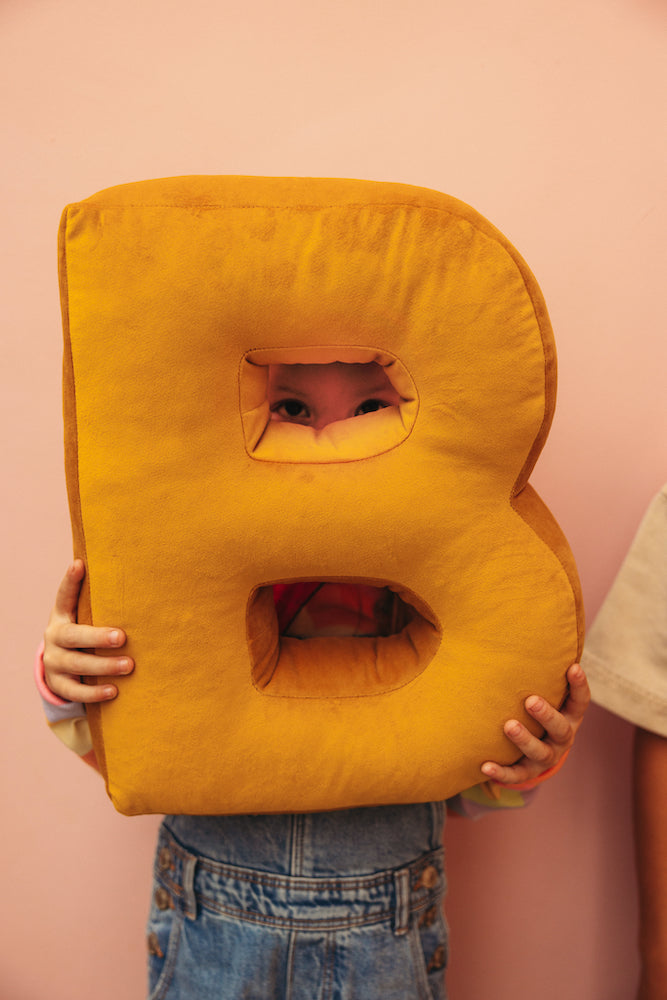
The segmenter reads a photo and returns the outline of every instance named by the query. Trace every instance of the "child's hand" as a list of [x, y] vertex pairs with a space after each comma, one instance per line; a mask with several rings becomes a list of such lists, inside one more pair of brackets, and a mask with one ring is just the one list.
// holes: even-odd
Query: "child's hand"
[[124, 645], [126, 638], [123, 630], [76, 624], [76, 612], [81, 585], [85, 574], [84, 562], [76, 560], [68, 569], [60, 585], [45, 634], [43, 659], [46, 684], [53, 693], [68, 701], [87, 703], [107, 701], [117, 696], [117, 688], [109, 684], [90, 685], [82, 683], [81, 676], [127, 675], [134, 669], [134, 662], [127, 656], [101, 656], [93, 654], [93, 650], [117, 650]]
[[526, 727], [516, 720], [509, 720], [504, 727], [505, 734], [523, 753], [523, 757], [512, 766], [503, 766], [493, 762], [487, 762], [482, 767], [483, 774], [501, 784], [511, 785], [533, 780], [560, 763], [573, 744], [575, 736], [590, 701], [590, 691], [584, 672], [579, 664], [574, 664], [567, 672], [569, 694], [560, 712], [538, 696], [530, 696], [525, 703], [526, 710], [546, 731], [542, 739], [532, 735]]

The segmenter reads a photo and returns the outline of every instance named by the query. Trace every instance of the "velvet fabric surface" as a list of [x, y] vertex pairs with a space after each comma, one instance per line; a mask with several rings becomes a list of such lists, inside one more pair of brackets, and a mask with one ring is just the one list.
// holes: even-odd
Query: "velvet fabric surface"
[[[60, 229], [60, 277], [65, 339], [64, 388], [66, 463], [75, 552], [88, 566], [79, 619], [125, 628], [136, 672], [119, 683], [119, 697], [89, 712], [95, 747], [113, 803], [120, 811], [194, 814], [303, 811], [444, 799], [484, 779], [479, 766], [488, 759], [510, 762], [518, 754], [501, 730], [508, 717], [526, 718], [521, 703], [533, 692], [558, 705], [565, 694], [565, 670], [580, 656], [584, 615], [574, 559], [555, 520], [527, 481], [549, 431], [555, 402], [556, 357], [548, 314], [535, 278], [509, 241], [469, 206], [441, 193], [398, 184], [332, 179], [195, 176], [123, 184], [65, 208]], [[268, 364], [378, 361], [400, 393], [401, 406], [332, 424], [323, 431], [271, 421], [266, 396]], [[393, 636], [297, 639], [279, 635], [271, 587], [278, 583], [326, 580], [389, 586], [408, 607], [407, 624]]]

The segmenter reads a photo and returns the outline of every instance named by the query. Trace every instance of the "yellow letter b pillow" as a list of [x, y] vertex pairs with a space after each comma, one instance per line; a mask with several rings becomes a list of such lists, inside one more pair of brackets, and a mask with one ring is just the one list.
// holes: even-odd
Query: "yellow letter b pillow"
[[[198, 176], [149, 181], [111, 188], [64, 210], [60, 235], [60, 275], [65, 337], [64, 395], [67, 478], [76, 553], [88, 566], [79, 620], [125, 628], [136, 672], [120, 682], [116, 701], [90, 709], [90, 725], [110, 796], [121, 812], [218, 813], [314, 810], [445, 798], [484, 779], [479, 767], [487, 758], [509, 762], [518, 754], [503, 734], [503, 722], [523, 714], [524, 697], [536, 691], [557, 705], [565, 694], [565, 673], [582, 648], [582, 608], [574, 560], [556, 522], [527, 481], [553, 418], [556, 378], [554, 344], [546, 310], [535, 279], [510, 243], [473, 209], [441, 193], [402, 185], [344, 180]], [[400, 405], [333, 422], [323, 429], [272, 420], [266, 389], [270, 365], [357, 363], [381, 364], [400, 397]], [[381, 636], [280, 636], [272, 587], [294, 583], [328, 582], [389, 588], [404, 609], [400, 623]]]

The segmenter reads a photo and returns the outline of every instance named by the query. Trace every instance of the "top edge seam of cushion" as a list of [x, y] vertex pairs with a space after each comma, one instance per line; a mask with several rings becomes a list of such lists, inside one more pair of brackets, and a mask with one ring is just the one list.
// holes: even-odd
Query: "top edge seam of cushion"
[[69, 205], [67, 209], [82, 207], [115, 208], [156, 208], [189, 209], [203, 209], [220, 208], [229, 210], [262, 208], [285, 211], [290, 210], [316, 210], [334, 208], [346, 209], [351, 208], [402, 208], [436, 212], [440, 214], [447, 214], [475, 225], [473, 221], [467, 218], [465, 214], [436, 206], [398, 202], [383, 202], [379, 203], [365, 202], [326, 203], [322, 204], [308, 203], [298, 203], [286, 205], [278, 205], [271, 203], [243, 203], [230, 205], [225, 203], [215, 202], [184, 204], [169, 202], [143, 203], [101, 202], [94, 203], [86, 199]]

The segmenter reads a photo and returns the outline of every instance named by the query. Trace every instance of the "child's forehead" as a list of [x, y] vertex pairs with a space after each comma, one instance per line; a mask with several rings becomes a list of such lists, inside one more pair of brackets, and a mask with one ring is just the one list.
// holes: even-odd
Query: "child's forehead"
[[328, 364], [270, 364], [268, 374], [270, 385], [277, 388], [299, 387], [316, 389], [320, 386], [334, 384], [355, 389], [379, 389], [391, 384], [384, 369], [377, 362], [358, 363], [332, 362]]

